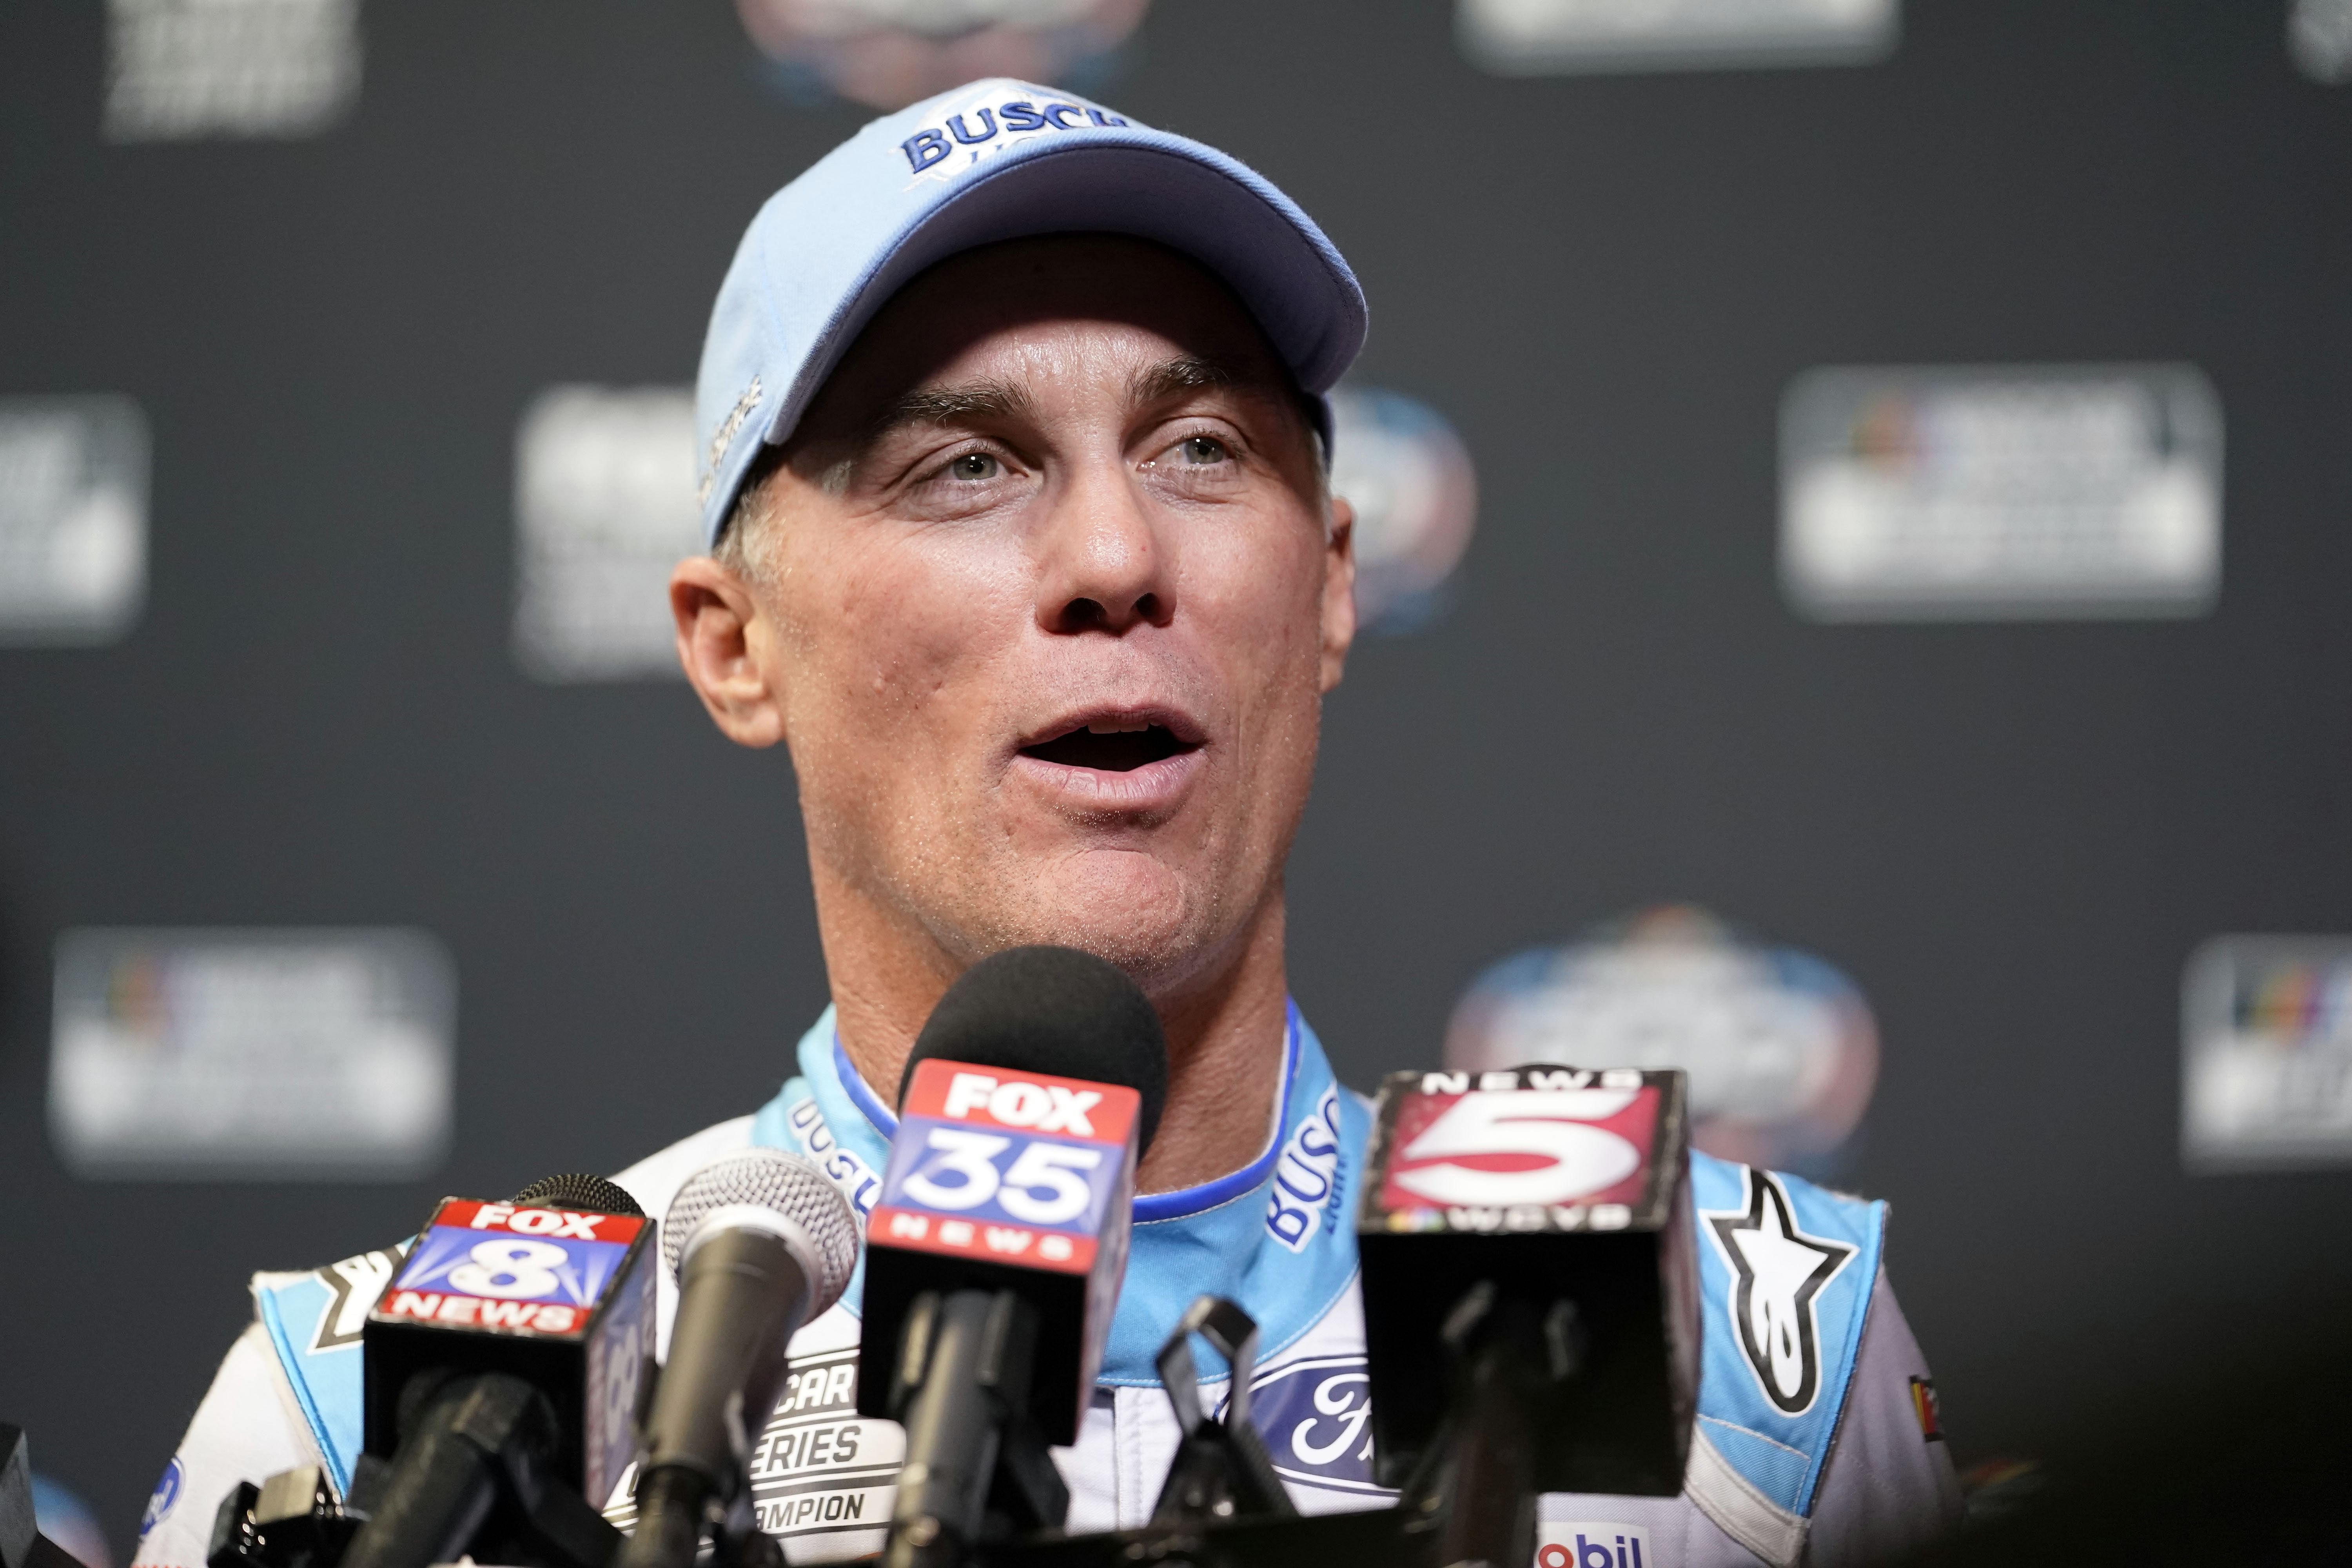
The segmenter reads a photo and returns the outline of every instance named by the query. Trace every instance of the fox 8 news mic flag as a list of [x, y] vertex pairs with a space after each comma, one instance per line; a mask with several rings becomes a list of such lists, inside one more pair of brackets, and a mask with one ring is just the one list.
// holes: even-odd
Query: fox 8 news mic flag
[[388, 1459], [398, 1450], [402, 1390], [415, 1373], [428, 1370], [508, 1372], [522, 1377], [549, 1398], [562, 1438], [553, 1448], [554, 1476], [601, 1508], [633, 1459], [639, 1381], [654, 1346], [656, 1279], [651, 1256], [655, 1227], [644, 1217], [450, 1198], [441, 1204], [363, 1324], [365, 1452]]
[[[863, 1342], [871, 1347], [894, 1346], [915, 1295], [926, 1290], [994, 1289], [1015, 1284], [1039, 1311], [1038, 1345], [1080, 1344], [1078, 1357], [1039, 1355], [1029, 1409], [1047, 1444], [1075, 1443], [1100, 1361], [1126, 1260], [1140, 1098], [1134, 1089], [933, 1058], [919, 1062], [909, 1081], [882, 1188], [869, 1223]], [[882, 1415], [887, 1379], [859, 1378], [859, 1413]]]
[[1670, 1496], [1680, 1489], [1696, 1397], [1699, 1325], [1683, 1073], [1532, 1067], [1501, 1071], [1393, 1073], [1381, 1088], [1358, 1223], [1378, 1480], [1400, 1487], [1439, 1438], [1453, 1393], [1449, 1365], [1439, 1349], [1466, 1289], [1484, 1279], [1503, 1298], [1573, 1306], [1579, 1367], [1560, 1404], [1538, 1433], [1532, 1479], [1538, 1490]]

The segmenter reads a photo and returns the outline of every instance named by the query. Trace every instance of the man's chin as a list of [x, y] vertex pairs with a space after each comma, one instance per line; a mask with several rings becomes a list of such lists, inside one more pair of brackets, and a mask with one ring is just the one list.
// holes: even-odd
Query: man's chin
[[1004, 910], [1006, 931], [1021, 933], [1006, 945], [1036, 942], [1075, 947], [1109, 960], [1144, 982], [1189, 969], [1218, 943], [1222, 932], [1202, 929], [1216, 902], [1152, 855], [1130, 850], [1088, 849], [1051, 863], [1032, 879], [1019, 907]]

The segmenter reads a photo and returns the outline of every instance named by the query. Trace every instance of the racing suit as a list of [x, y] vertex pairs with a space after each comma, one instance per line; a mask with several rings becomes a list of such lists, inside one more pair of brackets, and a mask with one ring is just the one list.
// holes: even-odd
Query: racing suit
[[[1885, 1206], [1697, 1153], [1691, 1156], [1703, 1297], [1702, 1382], [1685, 1489], [1673, 1499], [1552, 1494], [1541, 1500], [1537, 1568], [1682, 1568], [1863, 1562], [1929, 1538], [1958, 1517], [1959, 1492], [1935, 1420], [1933, 1384], [1883, 1272]], [[1292, 1007], [1273, 1135], [1251, 1165], [1198, 1187], [1137, 1197], [1129, 1260], [1096, 1391], [1076, 1446], [1054, 1451], [1071, 1494], [1072, 1531], [1134, 1527], [1148, 1520], [1178, 1442], [1178, 1428], [1152, 1361], [1182, 1311], [1203, 1291], [1234, 1299], [1262, 1328], [1251, 1409], [1282, 1479], [1303, 1513], [1381, 1507], [1393, 1497], [1372, 1481], [1366, 1358], [1353, 1228], [1370, 1106], [1337, 1082], [1318, 1041]], [[317, 1462], [342, 1487], [362, 1443], [361, 1324], [399, 1256], [394, 1247], [302, 1272], [255, 1276], [256, 1321], [232, 1347], [152, 1500], [133, 1568], [200, 1568], [217, 1501], [237, 1481]], [[896, 1424], [856, 1415], [862, 1265], [842, 1300], [794, 1336], [785, 1396], [750, 1455], [758, 1515], [794, 1564], [859, 1557], [880, 1550], [905, 1439]], [[706, 1129], [618, 1174], [648, 1215], [661, 1215], [684, 1179], [713, 1158], [754, 1143], [803, 1153], [865, 1214], [876, 1200], [896, 1120], [840, 1050], [829, 1010], [798, 1044], [798, 1073], [758, 1112]], [[665, 1355], [675, 1286], [662, 1271], [658, 1332]], [[631, 1521], [626, 1479], [607, 1511], [622, 1526]]]

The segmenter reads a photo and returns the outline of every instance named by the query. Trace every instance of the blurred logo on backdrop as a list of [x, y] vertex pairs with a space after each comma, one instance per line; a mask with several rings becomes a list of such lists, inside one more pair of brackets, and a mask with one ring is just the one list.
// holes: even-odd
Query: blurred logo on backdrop
[[2287, 41], [2290, 57], [2303, 74], [2325, 85], [2339, 85], [2352, 80], [2352, 0], [2294, 0], [2288, 16]]
[[881, 110], [894, 110], [968, 82], [998, 76], [1044, 84], [1081, 86], [1106, 75], [1118, 49], [1142, 19], [1150, 0], [737, 0], [738, 12], [751, 40], [777, 68], [779, 83], [797, 96], [834, 95]]
[[2222, 414], [2212, 387], [2187, 364], [1815, 369], [1796, 378], [1782, 399], [1780, 566], [1783, 590], [1798, 613], [1820, 621], [2183, 616], [2210, 612], [2221, 586]]
[[677, 562], [704, 550], [695, 491], [695, 434], [691, 390], [667, 387], [621, 389], [564, 384], [544, 391], [526, 411], [518, 434], [516, 479], [517, 590], [514, 648], [519, 663], [531, 677], [549, 681], [611, 680], [680, 675], [666, 584]]
[[1457, 0], [1455, 27], [1464, 53], [1475, 63], [1500, 74], [1532, 74], [1868, 63], [1892, 52], [1899, 31], [1899, 0]]
[[456, 980], [448, 953], [431, 935], [408, 929], [186, 930], [81, 929], [64, 932], [57, 942], [48, 1108], [52, 1136], [64, 1161], [78, 1175], [144, 1178], [397, 1179], [418, 1175], [438, 1164], [450, 1131]]
[[122, 142], [220, 137], [283, 138], [317, 134], [344, 119], [356, 102], [362, 76], [357, 0], [109, 0], [109, 72], [102, 115], [107, 139]]
[[143, 601], [146, 579], [150, 445], [147, 424], [138, 404], [110, 395], [0, 399], [0, 645], [87, 644], [118, 640], [136, 620]]
[[2183, 1076], [2182, 1142], [2184, 1163], [2193, 1171], [2352, 1165], [2352, 937], [2223, 936], [2200, 945], [2185, 968], [2182, 997]]
[[1437, 411], [1404, 395], [1378, 388], [1344, 386], [1329, 395], [1335, 431], [1330, 489], [1355, 506], [1356, 593], [1360, 622], [1369, 630], [1403, 633], [1424, 624], [1443, 604], [1443, 590], [1466, 551], [1476, 516], [1476, 485], [1467, 449]]
[[1713, 915], [1694, 906], [1666, 905], [1643, 911], [1566, 947], [1533, 949], [1505, 959], [1477, 978], [1454, 1008], [1444, 1047], [1449, 1068], [1476, 1070], [1541, 1062], [1591, 1068], [1681, 1068], [1687, 1072], [1695, 1144], [1721, 1158], [1820, 1177], [1836, 1173], [1875, 1087], [1879, 1047], [1874, 1016], [1857, 986], [1834, 967], [1811, 954], [1745, 942]]

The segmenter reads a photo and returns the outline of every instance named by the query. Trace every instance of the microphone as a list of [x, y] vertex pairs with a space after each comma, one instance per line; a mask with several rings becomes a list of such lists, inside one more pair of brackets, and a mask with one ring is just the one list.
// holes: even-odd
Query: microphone
[[1023, 1527], [1060, 1527], [1068, 1496], [1045, 1448], [1075, 1442], [1101, 1360], [1125, 1267], [1136, 1165], [1155, 1131], [1167, 1089], [1167, 1047], [1156, 1013], [1135, 984], [1109, 963], [1073, 950], [1041, 946], [1007, 950], [973, 965], [941, 998], [917, 1041], [900, 1084], [901, 1119], [868, 1229], [863, 1342], [896, 1352], [890, 1377], [859, 1380], [859, 1413], [900, 1420], [908, 1440], [884, 1560], [888, 1568], [934, 1568], [960, 1562], [974, 1542]]
[[691, 1568], [709, 1521], [729, 1555], [765, 1542], [751, 1510], [747, 1466], [750, 1446], [774, 1410], [786, 1383], [788, 1342], [803, 1324], [830, 1309], [844, 1292], [857, 1260], [857, 1222], [849, 1203], [814, 1165], [780, 1149], [752, 1148], [708, 1164], [682, 1184], [662, 1225], [664, 1256], [679, 1286], [668, 1359], [654, 1386], [635, 1490], [637, 1521], [620, 1555], [621, 1568]]
[[535, 1184], [505, 1203], [444, 1199], [363, 1323], [364, 1453], [390, 1465], [341, 1568], [425, 1568], [477, 1551], [491, 1562], [603, 1568], [619, 1538], [597, 1511], [635, 1455], [633, 1423], [641, 1375], [652, 1351], [656, 1304], [650, 1225], [625, 1191], [596, 1176], [562, 1175]]
[[0, 1422], [0, 1568], [81, 1568], [78, 1561], [39, 1531], [32, 1492], [29, 1444], [21, 1428]]
[[1584, 1070], [1542, 1066], [1499, 1071], [1393, 1073], [1381, 1088], [1358, 1226], [1377, 1480], [1405, 1490], [1404, 1505], [1444, 1509], [1436, 1563], [1523, 1564], [1533, 1558], [1536, 1494], [1567, 1492], [1669, 1496], [1680, 1491], [1695, 1413], [1699, 1359], [1699, 1301], [1689, 1185], [1685, 1080], [1681, 1071]]

